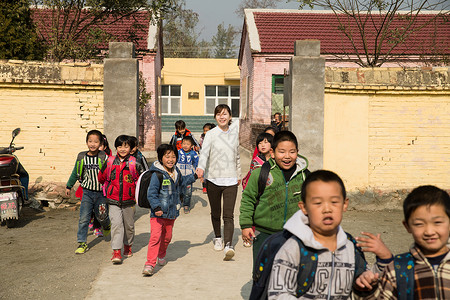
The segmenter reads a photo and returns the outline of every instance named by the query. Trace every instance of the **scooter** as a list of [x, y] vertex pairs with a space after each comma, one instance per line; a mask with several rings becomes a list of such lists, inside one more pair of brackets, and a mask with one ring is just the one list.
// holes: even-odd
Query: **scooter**
[[9, 147], [4, 148], [0, 147], [0, 219], [2, 226], [5, 222], [8, 228], [12, 228], [16, 225], [21, 213], [22, 208], [24, 204], [25, 194], [25, 188], [21, 183], [19, 174], [17, 174], [19, 166], [19, 160], [13, 153], [17, 150], [23, 149], [25, 147], [15, 147], [13, 143], [14, 139], [20, 132], [20, 128], [17, 128], [12, 131], [12, 139]]

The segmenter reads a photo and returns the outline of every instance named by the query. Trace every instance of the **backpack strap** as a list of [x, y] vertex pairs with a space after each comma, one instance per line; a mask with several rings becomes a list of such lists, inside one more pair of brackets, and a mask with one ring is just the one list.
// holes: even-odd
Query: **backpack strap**
[[108, 156], [107, 162], [107, 166], [105, 171], [107, 175], [107, 182], [110, 182], [111, 180], [111, 178], [112, 166], [115, 159], [115, 156], [110, 156], [109, 158]]
[[163, 173], [156, 171], [155, 170], [158, 179], [159, 181], [159, 190], [161, 190], [163, 178]]
[[367, 270], [367, 262], [366, 262], [364, 253], [361, 248], [361, 247], [357, 246], [357, 242], [353, 236], [349, 233], [345, 232], [347, 236], [347, 239], [351, 241], [354, 245], [355, 253], [355, 269], [353, 281], [355, 282], [355, 281], [363, 272]]
[[256, 210], [256, 206], [259, 204], [260, 198], [264, 192], [267, 182], [271, 167], [269, 161], [265, 161], [261, 167], [261, 168], [258, 180], [258, 194], [256, 198], [256, 201], [255, 208]]
[[414, 297], [414, 260], [412, 254], [409, 252], [394, 256], [394, 266], [396, 277], [398, 297], [399, 300], [412, 300]]
[[88, 151], [82, 151], [84, 152], [80, 152], [77, 156], [76, 163], [77, 169], [77, 173], [78, 179], [81, 183], [82, 181], [83, 170], [84, 164], [84, 157], [86, 156], [87, 152]]
[[139, 177], [139, 176], [136, 169], [136, 158], [134, 156], [130, 155], [128, 159], [128, 164], [129, 170], [134, 181], [136, 183]]
[[103, 165], [107, 158], [106, 152], [102, 151], [100, 151], [98, 155], [98, 161], [99, 169], [101, 170]]
[[314, 280], [317, 267], [318, 259], [318, 254], [312, 248], [306, 247], [303, 243], [297, 236], [293, 235], [294, 239], [298, 242], [300, 253], [300, 263], [297, 278], [297, 284], [296, 297], [298, 298], [307, 292]]

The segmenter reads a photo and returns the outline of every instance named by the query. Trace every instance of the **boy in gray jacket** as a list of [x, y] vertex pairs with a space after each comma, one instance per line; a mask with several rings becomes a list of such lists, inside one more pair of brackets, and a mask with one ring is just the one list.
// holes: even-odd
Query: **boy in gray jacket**
[[[348, 206], [344, 184], [338, 175], [330, 171], [319, 170], [310, 174], [303, 183], [301, 193], [301, 200], [298, 204], [301, 210], [294, 214], [287, 222], [284, 227], [300, 239], [306, 247], [314, 249], [318, 255], [318, 261], [314, 281], [310, 287], [299, 299], [349, 299], [352, 291], [364, 290], [354, 285], [353, 275], [355, 271], [355, 247], [353, 242], [348, 239], [346, 234], [340, 225], [343, 215]], [[274, 259], [268, 291], [268, 299], [295, 299], [297, 287], [297, 275], [300, 264], [300, 246], [292, 236], [280, 249]]]

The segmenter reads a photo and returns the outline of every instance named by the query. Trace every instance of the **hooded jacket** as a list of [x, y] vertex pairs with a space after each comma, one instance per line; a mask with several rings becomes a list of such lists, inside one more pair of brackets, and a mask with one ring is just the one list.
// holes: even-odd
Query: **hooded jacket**
[[301, 187], [306, 176], [305, 172], [308, 166], [308, 162], [305, 157], [298, 155], [296, 162], [296, 169], [288, 182], [284, 177], [283, 172], [272, 158], [268, 159], [271, 167], [266, 186], [258, 204], [255, 208], [258, 191], [258, 179], [262, 168], [258, 168], [252, 171], [245, 189], [242, 196], [239, 221], [242, 229], [249, 228], [254, 225], [257, 230], [265, 233], [272, 234], [281, 231], [285, 223], [293, 214], [299, 210], [298, 203], [301, 199]]
[[[151, 166], [149, 170], [153, 172], [147, 192], [147, 196], [151, 210], [151, 217], [171, 219], [176, 219], [179, 215], [179, 210], [181, 206], [180, 196], [183, 186], [189, 185], [195, 181], [194, 175], [182, 176], [178, 167], [175, 167], [174, 178], [173, 180], [159, 161], [155, 161]], [[158, 178], [156, 172], [160, 172], [163, 176], [162, 183]], [[155, 212], [160, 211], [164, 212], [162, 216], [156, 216]]]
[[[308, 225], [308, 218], [304, 215], [302, 211], [297, 211], [286, 223], [284, 228], [299, 238], [303, 242], [305, 246], [315, 249], [318, 255], [318, 262], [314, 281], [308, 291], [298, 299], [350, 299], [352, 291], [353, 277], [355, 270], [355, 251], [353, 242], [347, 239], [347, 235], [341, 227], [338, 227], [337, 242], [337, 248], [333, 253], [315, 240], [312, 230]], [[274, 261], [268, 291], [268, 299], [296, 299], [297, 277], [300, 264], [300, 251], [297, 241], [293, 238], [289, 238], [276, 254]]]

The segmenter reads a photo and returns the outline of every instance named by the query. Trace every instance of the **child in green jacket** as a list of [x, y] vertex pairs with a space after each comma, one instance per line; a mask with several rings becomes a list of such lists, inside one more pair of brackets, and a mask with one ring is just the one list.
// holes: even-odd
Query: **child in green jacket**
[[[300, 200], [300, 193], [302, 184], [309, 172], [307, 169], [308, 165], [308, 161], [305, 157], [298, 155], [298, 143], [294, 134], [289, 131], [280, 131], [274, 135], [271, 152], [271, 158], [267, 161], [270, 165], [270, 169], [265, 188], [258, 202], [257, 200], [258, 192], [258, 181], [262, 168], [258, 168], [252, 172], [242, 196], [239, 219], [244, 242], [251, 242], [253, 239], [253, 257], [255, 261], [260, 247], [266, 238], [275, 233], [283, 230], [283, 225], [293, 214], [299, 210], [298, 203]], [[255, 231], [251, 228], [255, 225]]]

